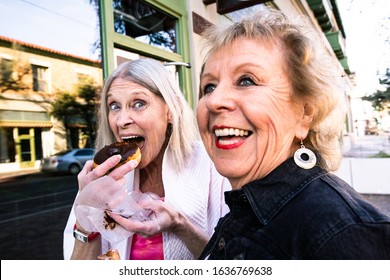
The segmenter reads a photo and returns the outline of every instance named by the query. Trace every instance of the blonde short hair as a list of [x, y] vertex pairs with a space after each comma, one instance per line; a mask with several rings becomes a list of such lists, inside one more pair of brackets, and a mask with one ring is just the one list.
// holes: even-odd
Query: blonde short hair
[[198, 132], [194, 115], [192, 110], [189, 106], [176, 82], [169, 71], [159, 61], [147, 58], [122, 63], [106, 80], [100, 98], [100, 109], [98, 115], [98, 128], [95, 148], [98, 150], [107, 145], [116, 141], [113, 133], [109, 125], [108, 116], [107, 95], [114, 80], [118, 78], [124, 79], [138, 84], [146, 88], [164, 100], [168, 107], [172, 117], [172, 133], [171, 131], [168, 147], [172, 152], [175, 169], [179, 170], [190, 156], [193, 148], [193, 142], [198, 139]]
[[[290, 80], [292, 91], [292, 99], [296, 101], [302, 100], [312, 108], [314, 114], [308, 137], [304, 141], [305, 146], [311, 149], [320, 156], [319, 163], [323, 168], [329, 171], [336, 170], [342, 157], [340, 137], [343, 129], [343, 122], [345, 115], [344, 92], [341, 88], [343, 75], [336, 59], [329, 54], [329, 50], [325, 46], [325, 42], [321, 33], [316, 30], [310, 23], [307, 18], [288, 15], [280, 11], [272, 10], [258, 12], [249, 18], [245, 18], [228, 26], [211, 26], [202, 34], [207, 41], [208, 52], [205, 59], [222, 47], [228, 45], [240, 38], [260, 40], [264, 42], [278, 42], [282, 44], [285, 54], [285, 70]], [[297, 147], [300, 143], [294, 143]]]

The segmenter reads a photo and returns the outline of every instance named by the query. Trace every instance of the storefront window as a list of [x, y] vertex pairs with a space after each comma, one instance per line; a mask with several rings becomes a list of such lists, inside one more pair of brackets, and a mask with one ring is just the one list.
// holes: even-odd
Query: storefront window
[[159, 48], [167, 51], [177, 53], [176, 38], [176, 19], [169, 15], [140, 0], [113, 0], [114, 20], [114, 26], [115, 32], [125, 35], [137, 40]]

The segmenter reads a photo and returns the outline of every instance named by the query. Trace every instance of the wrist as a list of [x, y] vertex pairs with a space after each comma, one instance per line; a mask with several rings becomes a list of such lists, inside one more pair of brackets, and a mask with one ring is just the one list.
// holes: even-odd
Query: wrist
[[98, 232], [87, 232], [79, 226], [77, 222], [75, 223], [73, 230], [73, 235], [75, 239], [80, 241], [84, 243], [88, 243], [91, 242], [99, 237], [100, 233]]
[[75, 224], [73, 228], [74, 231], [76, 229], [84, 233], [85, 234], [90, 235], [88, 234], [93, 233], [91, 232], [86, 230], [81, 226], [77, 220], [76, 220]]
[[175, 221], [172, 227], [172, 231], [178, 234], [187, 228], [189, 224], [189, 221], [187, 217], [179, 212], [178, 211], [176, 218], [173, 220]]

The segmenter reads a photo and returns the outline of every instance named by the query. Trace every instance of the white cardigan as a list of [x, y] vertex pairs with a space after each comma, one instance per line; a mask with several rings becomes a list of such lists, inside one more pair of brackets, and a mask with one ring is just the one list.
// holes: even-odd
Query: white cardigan
[[[188, 217], [190, 221], [201, 229], [205, 230], [210, 238], [220, 217], [224, 216], [229, 211], [224, 201], [224, 192], [231, 189], [230, 182], [218, 173], [206, 152], [201, 142], [196, 142], [194, 146], [193, 155], [187, 164], [177, 173], [173, 168], [172, 163], [170, 149], [166, 150], [163, 162], [163, 181], [165, 193], [165, 197], [164, 201]], [[163, 232], [163, 238], [164, 258], [168, 260], [185, 260], [194, 259], [193, 254], [188, 250], [183, 241], [172, 232]], [[64, 259], [69, 259], [72, 253], [74, 244], [73, 229], [76, 219], [73, 205], [64, 233]], [[126, 187], [128, 191], [139, 190], [139, 172], [136, 170], [129, 173], [126, 177]], [[129, 259], [130, 250], [132, 238], [116, 243], [115, 247], [119, 252], [122, 259]], [[102, 239], [102, 251], [105, 252], [113, 246], [106, 240]]]

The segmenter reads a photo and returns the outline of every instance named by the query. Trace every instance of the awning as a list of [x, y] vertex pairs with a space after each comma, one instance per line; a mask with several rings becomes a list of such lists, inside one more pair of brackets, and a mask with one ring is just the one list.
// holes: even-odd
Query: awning
[[333, 26], [331, 20], [332, 10], [329, 6], [327, 1], [319, 0], [307, 0], [307, 2], [310, 8], [313, 12], [317, 20], [319, 25], [320, 25], [323, 32], [325, 33], [331, 30]]
[[50, 116], [45, 112], [20, 111], [6, 110], [0, 110], [0, 126], [3, 127], [52, 127], [53, 125], [50, 119]]
[[352, 73], [350, 69], [348, 64], [348, 60], [347, 57], [345, 57], [339, 60], [339, 61], [343, 68], [347, 74], [351, 74]]
[[325, 34], [335, 54], [339, 60], [344, 58], [346, 57], [345, 52], [345, 48], [343, 44], [344, 41], [339, 30], [335, 32], [330, 32]]
[[351, 72], [349, 68], [348, 61], [343, 43], [345, 41], [344, 40], [341, 35], [340, 31], [336, 31], [338, 32], [332, 32], [325, 34], [333, 50], [341, 65], [347, 74], [351, 74]]
[[46, 128], [50, 128], [53, 126], [52, 122], [36, 122], [18, 121], [0, 121], [0, 127], [33, 127]]
[[257, 4], [261, 4], [265, 2], [267, 2], [267, 0], [248, 0], [244, 1], [240, 0], [217, 0], [217, 12], [220, 14], [224, 14], [232, 12], [246, 8]]

